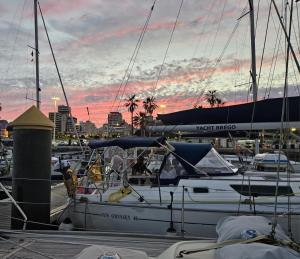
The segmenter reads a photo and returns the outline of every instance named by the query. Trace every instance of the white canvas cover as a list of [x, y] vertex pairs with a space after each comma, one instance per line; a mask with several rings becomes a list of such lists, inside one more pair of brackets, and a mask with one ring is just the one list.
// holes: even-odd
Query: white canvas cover
[[280, 155], [277, 153], [263, 153], [255, 155], [254, 160], [254, 162], [259, 163], [259, 162], [272, 163], [278, 163], [279, 157], [280, 157], [280, 163], [287, 163], [288, 161], [287, 157], [282, 152]]
[[[263, 216], [229, 216], [219, 220], [216, 227], [216, 231], [218, 235], [218, 242], [222, 242], [227, 240], [240, 239], [245, 239], [244, 235], [245, 231], [249, 230], [255, 232], [257, 236], [260, 235], [270, 235], [272, 228], [271, 221]], [[284, 232], [280, 225], [276, 225], [276, 231], [275, 238], [281, 240], [290, 240], [288, 236]]]
[[[271, 233], [272, 225], [270, 220], [262, 216], [232, 216], [221, 219], [217, 224], [216, 231], [218, 235], [218, 243], [230, 240], [237, 240], [250, 239], [260, 235], [268, 235]], [[293, 259], [300, 258], [300, 254], [293, 250], [286, 247], [275, 246], [261, 243], [251, 243], [247, 244], [237, 244], [224, 246], [216, 251], [216, 259], [239, 259], [241, 258], [246, 259], [282, 259], [288, 258]], [[290, 240], [288, 236], [284, 232], [280, 225], [276, 225], [276, 229], [275, 238], [278, 240]]]
[[82, 250], [79, 254], [74, 257], [76, 259], [98, 259], [102, 258], [123, 259], [147, 259], [149, 258], [145, 252], [130, 249], [113, 247], [108, 246], [96, 245], [92, 245]]
[[216, 250], [216, 254], [215, 252], [216, 259], [272, 259], [300, 259], [300, 254], [293, 250], [285, 247], [274, 246], [266, 244], [258, 243], [252, 243], [250, 244], [242, 244], [228, 245], [222, 248]]

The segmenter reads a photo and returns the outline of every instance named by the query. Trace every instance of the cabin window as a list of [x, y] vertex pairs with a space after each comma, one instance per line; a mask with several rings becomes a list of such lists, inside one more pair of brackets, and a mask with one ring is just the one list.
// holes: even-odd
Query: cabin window
[[[262, 196], [275, 196], [276, 188], [276, 186], [262, 185], [243, 185], [234, 184], [230, 185], [234, 190], [241, 194], [245, 196], [250, 196], [250, 195], [255, 197]], [[280, 196], [285, 195], [294, 196], [294, 194], [291, 187], [289, 186], [278, 186], [278, 195]]]
[[194, 187], [193, 190], [194, 193], [209, 193], [209, 191], [207, 187]]

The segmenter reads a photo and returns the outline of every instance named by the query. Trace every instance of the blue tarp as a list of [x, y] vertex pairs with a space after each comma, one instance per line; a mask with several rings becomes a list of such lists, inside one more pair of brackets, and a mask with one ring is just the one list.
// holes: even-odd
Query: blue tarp
[[98, 148], [104, 147], [117, 146], [123, 149], [127, 149], [137, 147], [158, 147], [165, 142], [165, 137], [139, 137], [133, 136], [131, 137], [123, 137], [110, 140], [94, 140], [89, 142], [89, 147], [93, 149]]

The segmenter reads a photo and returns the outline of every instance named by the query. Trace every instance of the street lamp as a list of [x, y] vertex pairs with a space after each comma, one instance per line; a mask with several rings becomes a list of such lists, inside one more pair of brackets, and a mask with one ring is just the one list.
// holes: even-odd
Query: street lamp
[[54, 114], [54, 125], [53, 140], [53, 144], [55, 144], [55, 140], [56, 126], [56, 111], [57, 113], [56, 109], [57, 105], [57, 101], [61, 100], [60, 99], [59, 97], [53, 97], [51, 98], [54, 102], [54, 109], [55, 107]]

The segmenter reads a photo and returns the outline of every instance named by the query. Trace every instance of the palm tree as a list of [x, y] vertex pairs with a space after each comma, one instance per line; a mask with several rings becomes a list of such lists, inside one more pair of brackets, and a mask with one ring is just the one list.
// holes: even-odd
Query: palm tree
[[146, 114], [147, 113], [139, 111], [141, 112], [137, 113], [136, 114], [133, 118], [133, 122], [134, 126], [139, 127], [141, 132], [142, 137], [143, 136], [145, 135], [145, 130], [146, 118]]
[[155, 97], [151, 96], [152, 97], [147, 97], [143, 102], [143, 106], [146, 113], [147, 114], [152, 115], [155, 109], [159, 107], [158, 106], [155, 102]]
[[216, 103], [216, 98], [217, 100], [216, 94], [216, 90], [209, 90], [208, 93], [205, 94], [205, 98], [208, 103], [209, 103], [211, 107], [215, 107], [214, 106]]
[[222, 100], [218, 98], [216, 99], [217, 107], [218, 107], [222, 106], [226, 103], [222, 101]]
[[223, 102], [219, 97], [218, 99], [216, 92], [218, 91], [214, 90], [209, 90], [211, 91], [207, 91], [209, 92], [205, 94], [205, 98], [208, 103], [210, 104], [211, 108], [215, 106], [216, 104], [218, 107], [224, 104], [226, 102]]
[[134, 94], [130, 96], [129, 96], [127, 100], [126, 101], [125, 105], [128, 109], [128, 110], [131, 114], [131, 135], [133, 135], [133, 127], [134, 129], [133, 120], [133, 114], [136, 109], [137, 109], [139, 100], [137, 98], [136, 100], [136, 95]]

